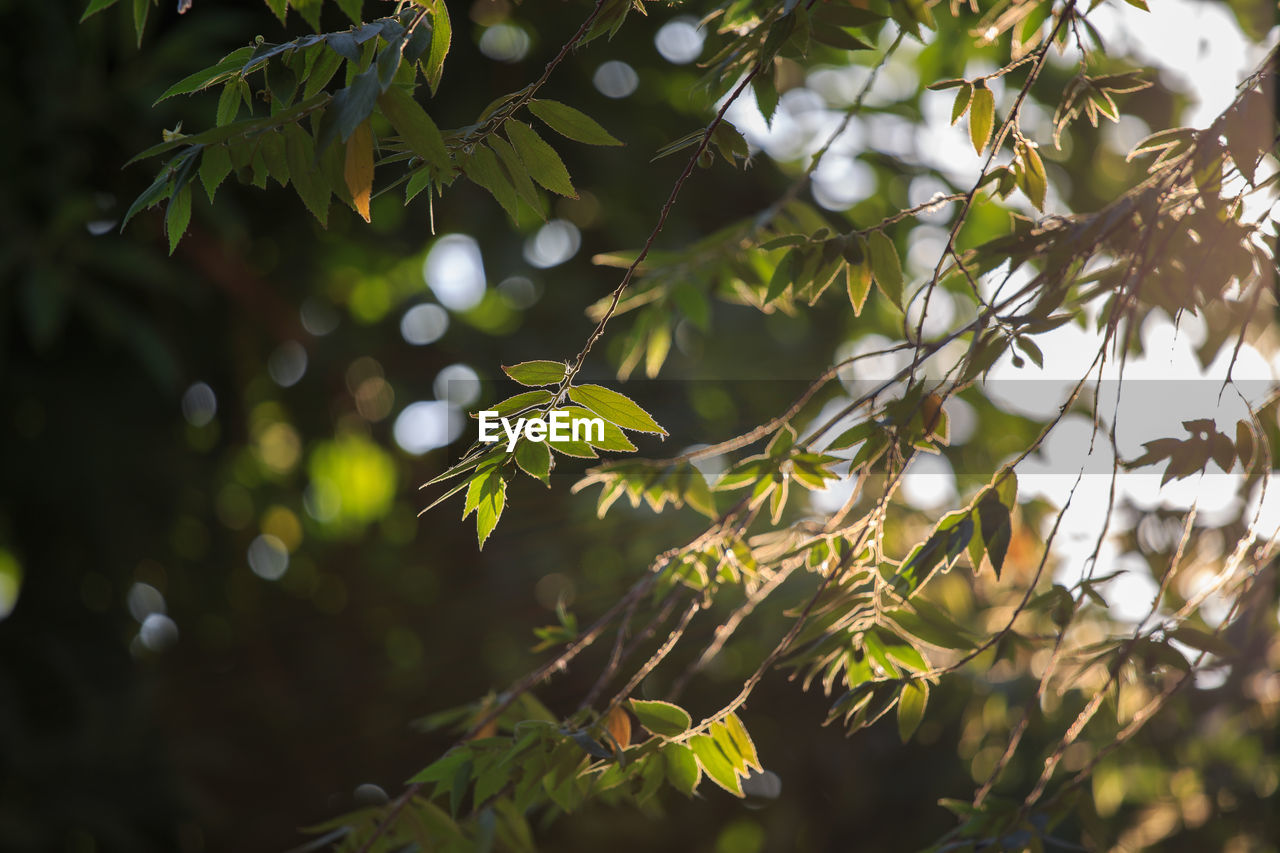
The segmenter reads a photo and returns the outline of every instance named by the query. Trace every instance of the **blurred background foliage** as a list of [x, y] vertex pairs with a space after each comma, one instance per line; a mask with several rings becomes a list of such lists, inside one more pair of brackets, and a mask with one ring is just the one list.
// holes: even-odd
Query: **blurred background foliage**
[[[141, 50], [123, 11], [79, 22], [83, 1], [0, 2], [4, 27], [0, 200], [0, 482], [0, 847], [6, 850], [129, 851], [282, 850], [300, 842], [299, 828], [393, 791], [451, 742], [448, 734], [410, 726], [412, 720], [501, 688], [535, 663], [533, 628], [550, 623], [561, 600], [585, 617], [603, 610], [656, 553], [696, 531], [696, 520], [625, 510], [597, 523], [592, 498], [571, 496], [572, 465], [558, 471], [551, 488], [513, 483], [507, 516], [482, 555], [450, 506], [419, 519], [419, 485], [447, 466], [463, 407], [500, 400], [499, 364], [569, 356], [592, 328], [583, 309], [616, 284], [615, 271], [588, 263], [593, 254], [639, 245], [682, 165], [678, 157], [648, 163], [650, 153], [704, 123], [708, 108], [686, 54], [660, 51], [654, 35], [683, 12], [661, 5], [566, 60], [545, 93], [585, 110], [628, 144], [622, 149], [561, 148], [582, 196], [554, 201], [552, 230], [533, 220], [512, 228], [490, 197], [461, 181], [429, 212], [422, 198], [405, 207], [394, 192], [375, 199], [371, 227], [337, 206], [323, 231], [290, 194], [226, 183], [213, 206], [198, 199], [190, 232], [170, 259], [158, 211], [142, 214], [123, 235], [116, 226], [129, 202], [151, 181], [146, 168], [120, 166], [167, 128], [208, 126], [216, 94], [151, 104], [169, 84], [260, 34], [279, 42], [285, 31], [262, 4], [199, 1], [181, 18], [168, 2], [153, 12]], [[887, 723], [849, 738], [819, 725], [828, 703], [774, 674], [751, 700], [751, 729], [766, 765], [783, 781], [780, 798], [742, 803], [714, 789], [692, 803], [663, 795], [660, 815], [598, 806], [543, 829], [548, 850], [906, 850], [926, 844], [954, 825], [936, 799], [968, 796], [993, 765], [1036, 679], [1014, 668], [938, 690], [916, 742], [903, 746]], [[1092, 790], [1102, 835], [1137, 848], [1182, 829], [1163, 849], [1276, 850], [1276, 684], [1255, 679], [1277, 667], [1277, 646], [1263, 643], [1252, 669], [1188, 696], [1100, 769]], [[630, 392], [681, 442], [718, 440], [779, 412], [840, 348], [871, 334], [897, 337], [901, 321], [879, 303], [861, 318], [822, 309], [791, 316], [716, 303], [706, 331], [679, 324], [663, 380], [630, 382]], [[451, 3], [455, 41], [432, 113], [443, 127], [467, 124], [485, 102], [531, 81], [586, 14], [586, 4]], [[802, 166], [799, 156], [756, 154], [746, 171], [721, 163], [696, 173], [658, 243], [673, 250], [773, 201]], [[1138, 178], [1120, 136], [1079, 122], [1049, 168], [1067, 209], [1096, 210]], [[949, 184], [910, 157], [870, 147], [850, 158], [872, 189], [831, 205], [866, 225]], [[942, 15], [943, 32], [872, 110], [907, 128], [921, 119], [922, 83], [999, 61]], [[954, 471], [981, 474], [1035, 436], [1037, 424], [972, 395], [980, 434], [948, 451]], [[772, 645], [767, 627], [745, 635], [687, 695], [689, 707], [716, 707]], [[1156, 129], [1176, 122], [1188, 98], [1163, 80], [1126, 107]], [[779, 69], [784, 114], [800, 129], [825, 98], [797, 69]], [[600, 664], [591, 657], [540, 695], [554, 711], [572, 710]], [[1237, 0], [1227, 4], [1247, 35], [1264, 38], [1275, 4]], [[628, 317], [585, 369], [598, 381], [613, 378]], [[1028, 748], [1009, 770], [1010, 784], [1028, 784], [1039, 771]], [[1055, 98], [1073, 69], [1049, 64], [1038, 92]], [[965, 584], [941, 593], [960, 614], [973, 606]], [[903, 517], [902, 546], [925, 531], [924, 521]], [[423, 278], [432, 252], [445, 270], [430, 289]], [[339, 11], [324, 6], [326, 29], [347, 26]], [[1032, 725], [1029, 745], [1057, 737]]]

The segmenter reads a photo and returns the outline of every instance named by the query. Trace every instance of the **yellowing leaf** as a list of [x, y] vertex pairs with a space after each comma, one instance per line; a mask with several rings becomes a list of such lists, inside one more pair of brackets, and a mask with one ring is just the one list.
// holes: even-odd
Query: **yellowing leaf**
[[620, 706], [616, 706], [610, 712], [605, 721], [606, 729], [622, 749], [626, 749], [631, 743], [631, 720], [627, 712]]
[[366, 222], [371, 222], [370, 205], [374, 171], [373, 156], [373, 142], [370, 124], [367, 119], [356, 127], [347, 143], [344, 170], [345, 183], [351, 194], [354, 207]]
[[981, 154], [990, 140], [994, 124], [994, 96], [992, 92], [986, 85], [985, 81], [978, 81], [973, 93], [970, 109], [970, 134], [971, 140], [977, 153]]

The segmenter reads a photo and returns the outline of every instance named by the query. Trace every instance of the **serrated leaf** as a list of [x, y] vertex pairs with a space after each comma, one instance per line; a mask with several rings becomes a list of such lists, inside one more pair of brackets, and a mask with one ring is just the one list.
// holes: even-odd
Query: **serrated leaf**
[[874, 231], [867, 239], [868, 256], [876, 284], [890, 301], [899, 308], [903, 308], [903, 290], [904, 278], [898, 253], [891, 239], [881, 231]]
[[569, 139], [591, 145], [610, 146], [621, 146], [623, 143], [610, 134], [593, 119], [575, 108], [553, 100], [532, 100], [527, 106], [532, 113], [554, 130]]
[[548, 483], [551, 467], [551, 456], [550, 451], [545, 442], [526, 440], [522, 440], [517, 446], [515, 452], [516, 463], [521, 470], [544, 483]]
[[629, 703], [632, 711], [643, 726], [654, 734], [664, 737], [676, 737], [685, 733], [692, 725], [691, 715], [682, 708], [669, 702], [631, 699]]
[[80, 18], [80, 22], [82, 23], [92, 16], [116, 4], [119, 0], [91, 0]]
[[558, 154], [526, 124], [515, 120], [508, 120], [505, 124], [507, 137], [514, 146], [530, 176], [539, 184], [551, 191], [567, 197], [576, 198], [577, 194], [571, 183], [568, 172]]
[[744, 766], [763, 772], [763, 768], [759, 760], [756, 748], [752, 739], [736, 713], [731, 713], [724, 721], [724, 726], [736, 750], [742, 757]]
[[432, 27], [432, 34], [430, 47], [424, 68], [424, 72], [433, 95], [437, 92], [443, 73], [443, 66], [451, 44], [451, 22], [445, 0], [430, 0]]
[[284, 130], [286, 159], [291, 173], [293, 186], [306, 207], [316, 218], [322, 226], [326, 226], [331, 194], [331, 190], [327, 178], [316, 162], [314, 144], [310, 135], [297, 124], [286, 126]]
[[277, 182], [282, 187], [288, 185], [290, 178], [290, 171], [287, 164], [286, 143], [284, 135], [275, 129], [262, 134], [259, 138], [259, 151], [267, 168], [269, 176]]
[[897, 716], [898, 728], [901, 740], [905, 743], [909, 740], [918, 728], [923, 718], [928, 698], [928, 690], [927, 683], [919, 680], [907, 681], [903, 686], [897, 709]]
[[1047, 176], [1044, 164], [1037, 150], [1029, 145], [1022, 145], [1022, 186], [1028, 197], [1037, 210], [1043, 210], [1047, 191]]
[[596, 385], [571, 386], [568, 393], [571, 399], [594, 412], [610, 422], [629, 430], [658, 434], [666, 436], [667, 432], [642, 408], [629, 398], [615, 391]]
[[186, 94], [204, 89], [222, 80], [229, 74], [240, 68], [253, 53], [253, 48], [246, 46], [231, 52], [214, 65], [196, 72], [169, 87], [153, 104], [153, 106], [169, 98], [182, 94]]
[[514, 221], [517, 214], [517, 200], [516, 191], [500, 165], [494, 152], [482, 144], [476, 146], [471, 155], [462, 165], [463, 172], [472, 182], [488, 191], [499, 203]]
[[554, 398], [550, 391], [542, 390], [537, 390], [517, 394], [493, 406], [492, 410], [500, 416], [509, 416], [518, 412], [522, 412], [549, 402]]
[[171, 199], [166, 209], [165, 226], [169, 244], [169, 251], [171, 256], [190, 223], [192, 198], [191, 186], [189, 184], [182, 187]]
[[973, 91], [973, 86], [965, 81], [961, 81], [960, 88], [956, 95], [953, 105], [951, 116], [951, 124], [954, 125], [964, 114], [969, 108], [972, 99]]
[[500, 136], [492, 135], [487, 140], [488, 144], [497, 155], [516, 191], [518, 197], [531, 207], [543, 221], [547, 220], [548, 210], [544, 195], [538, 190], [512, 145]]
[[233, 79], [225, 84], [220, 94], [215, 117], [215, 126], [221, 127], [231, 123], [237, 118], [243, 100], [241, 87], [244, 81], [237, 79]]
[[478, 545], [482, 549], [487, 539], [498, 522], [504, 509], [506, 485], [497, 465], [492, 465], [475, 474], [469, 484], [464, 511], [464, 520], [473, 510], [476, 514], [476, 522]]
[[848, 294], [855, 316], [860, 316], [871, 288], [872, 278], [870, 267], [865, 263], [846, 263], [846, 285]]
[[318, 150], [323, 151], [335, 141], [347, 142], [358, 127], [368, 119], [381, 93], [381, 86], [374, 65], [351, 80], [351, 84], [334, 94], [331, 102], [324, 112], [318, 137]]
[[567, 365], [561, 362], [542, 360], [534, 360], [510, 366], [503, 366], [502, 369], [510, 378], [523, 385], [533, 387], [553, 385], [562, 382], [567, 372]]
[[358, 24], [362, 23], [362, 8], [363, 4], [362, 0], [337, 0], [337, 4], [343, 12], [353, 23]]
[[399, 86], [393, 85], [379, 96], [378, 103], [383, 113], [414, 153], [421, 157], [439, 173], [447, 175], [452, 169], [452, 163], [442, 137], [435, 123], [409, 92]]
[[217, 189], [232, 170], [230, 155], [226, 147], [221, 145], [208, 146], [202, 151], [199, 176], [210, 202], [213, 202]]
[[704, 771], [713, 782], [732, 794], [740, 798], [744, 796], [740, 780], [733, 767], [732, 763], [712, 737], [708, 735], [697, 735], [690, 739], [689, 744]]
[[990, 140], [994, 125], [994, 93], [986, 86], [985, 81], [979, 81], [974, 90], [969, 111], [970, 121], [970, 137], [977, 153], [981, 154]]
[[691, 748], [681, 743], [669, 743], [660, 750], [664, 763], [666, 778], [673, 787], [687, 797], [692, 796], [701, 780], [702, 771], [695, 754]]
[[351, 194], [354, 207], [366, 222], [371, 222], [370, 205], [374, 173], [372, 129], [369, 122], [365, 121], [354, 130], [347, 143], [344, 165], [344, 177], [346, 185]]

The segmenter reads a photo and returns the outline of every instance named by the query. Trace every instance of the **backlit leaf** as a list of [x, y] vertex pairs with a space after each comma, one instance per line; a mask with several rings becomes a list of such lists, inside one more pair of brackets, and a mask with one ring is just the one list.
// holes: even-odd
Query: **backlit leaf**
[[666, 431], [642, 408], [629, 398], [619, 393], [597, 385], [572, 386], [569, 390], [569, 397], [612, 423], [629, 430], [667, 435]]
[[629, 703], [632, 711], [644, 727], [655, 734], [665, 737], [674, 737], [684, 734], [692, 724], [692, 720], [688, 712], [676, 705], [667, 702], [631, 699]]
[[552, 385], [562, 382], [567, 370], [567, 366], [561, 362], [541, 360], [524, 362], [515, 365], [502, 367], [503, 371], [512, 379], [521, 384], [532, 387]]
[[530, 111], [555, 131], [568, 138], [586, 144], [608, 146], [619, 146], [623, 143], [611, 135], [593, 119], [574, 108], [553, 100], [533, 100], [527, 105]]
[[975, 85], [969, 112], [970, 116], [970, 137], [976, 152], [981, 154], [990, 140], [994, 124], [994, 95], [983, 80], [979, 80]]
[[352, 196], [354, 207], [366, 222], [371, 221], [370, 206], [374, 172], [372, 131], [369, 122], [365, 121], [354, 130], [347, 143], [344, 170], [345, 183]]

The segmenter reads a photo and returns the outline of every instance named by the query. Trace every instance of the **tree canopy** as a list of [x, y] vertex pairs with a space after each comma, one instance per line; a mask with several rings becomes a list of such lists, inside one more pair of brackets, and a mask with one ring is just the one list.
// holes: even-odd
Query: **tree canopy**
[[[1274, 564], [1280, 509], [1270, 480], [1280, 429], [1276, 311], [1276, 28], [1270, 3], [1119, 0], [836, 0], [657, 4], [631, 0], [545, 4], [272, 0], [250, 10], [199, 0], [158, 16], [149, 0], [95, 0], [43, 28], [7, 64], [31, 85], [5, 94], [11, 114], [34, 117], [10, 160], [33, 165], [2, 210], [14, 229], [0, 266], [13, 281], [7, 495], [0, 517], [0, 642], [37, 650], [3, 675], [28, 702], [9, 714], [14, 754], [0, 839], [28, 849], [192, 849], [298, 844], [349, 851], [587, 849], [825, 850], [1276, 849], [1280, 632]], [[477, 440], [479, 410], [510, 418], [600, 418], [596, 436]], [[116, 741], [137, 745], [102, 781], [143, 778], [154, 790], [62, 796], [55, 776], [108, 763], [94, 752]], [[117, 698], [47, 725], [36, 710], [60, 692]], [[196, 754], [202, 740], [233, 747], [224, 766]], [[148, 685], [161, 698], [143, 713], [121, 711]], [[44, 767], [40, 743], [84, 746]], [[134, 733], [93, 734], [116, 714]]]

